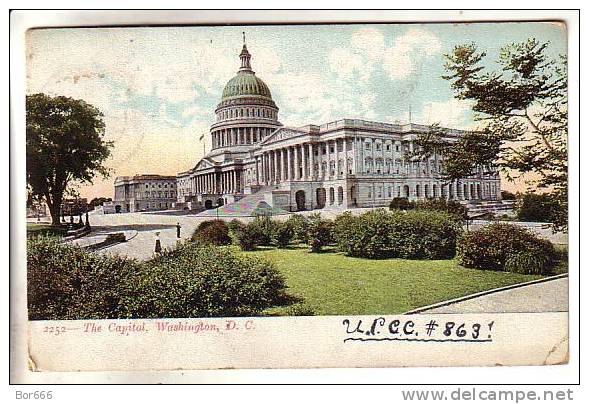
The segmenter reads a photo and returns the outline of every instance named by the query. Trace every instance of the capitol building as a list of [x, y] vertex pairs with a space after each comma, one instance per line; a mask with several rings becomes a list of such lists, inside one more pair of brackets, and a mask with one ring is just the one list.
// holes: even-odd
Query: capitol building
[[[443, 156], [436, 155], [424, 160], [411, 157], [417, 136], [431, 129], [425, 125], [384, 123], [353, 119], [344, 119], [319, 125], [309, 125], [297, 128], [284, 126], [278, 119], [279, 108], [274, 102], [269, 87], [256, 75], [251, 66], [251, 56], [244, 41], [240, 56], [241, 64], [237, 73], [225, 86], [221, 99], [215, 110], [216, 121], [210, 128], [212, 149], [193, 168], [177, 175], [177, 207], [190, 208], [203, 207], [207, 209], [249, 201], [253, 203], [264, 202], [270, 206], [288, 211], [310, 210], [315, 209], [387, 206], [394, 197], [406, 197], [412, 200], [426, 198], [444, 198], [461, 201], [491, 201], [500, 199], [500, 179], [497, 172], [481, 171], [476, 175], [449, 183], [445, 181], [441, 172]], [[448, 138], [458, 138], [467, 132], [447, 128]]]

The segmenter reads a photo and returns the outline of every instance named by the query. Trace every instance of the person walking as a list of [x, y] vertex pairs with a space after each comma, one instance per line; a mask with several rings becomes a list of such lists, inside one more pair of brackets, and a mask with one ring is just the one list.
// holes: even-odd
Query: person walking
[[156, 254], [160, 254], [162, 250], [160, 238], [159, 236], [160, 232], [156, 232], [155, 235], [156, 235], [155, 244], [155, 252]]
[[180, 239], [181, 237], [181, 226], [179, 222], [178, 222], [176, 226], [177, 234], [177, 238]]

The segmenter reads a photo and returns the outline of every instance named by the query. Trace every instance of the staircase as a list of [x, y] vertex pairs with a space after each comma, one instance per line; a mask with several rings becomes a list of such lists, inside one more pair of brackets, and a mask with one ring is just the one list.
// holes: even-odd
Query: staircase
[[233, 217], [256, 216], [262, 213], [274, 215], [288, 214], [288, 212], [282, 209], [271, 207], [266, 201], [266, 195], [273, 190], [273, 187], [262, 187], [258, 192], [244, 197], [238, 201], [214, 209], [210, 209], [197, 214], [197, 216], [204, 217]]

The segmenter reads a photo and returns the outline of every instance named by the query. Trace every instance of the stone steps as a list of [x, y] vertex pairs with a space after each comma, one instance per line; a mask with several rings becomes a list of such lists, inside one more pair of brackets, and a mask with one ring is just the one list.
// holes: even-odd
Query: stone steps
[[288, 214], [287, 211], [277, 208], [271, 207], [266, 201], [266, 194], [272, 191], [272, 187], [264, 187], [254, 194], [248, 195], [235, 202], [214, 209], [210, 209], [200, 213], [196, 216], [205, 217], [233, 217], [256, 216], [263, 212], [273, 215]]

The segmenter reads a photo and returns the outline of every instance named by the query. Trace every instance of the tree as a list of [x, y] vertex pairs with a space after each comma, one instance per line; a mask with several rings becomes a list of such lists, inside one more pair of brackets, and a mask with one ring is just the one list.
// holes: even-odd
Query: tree
[[103, 165], [104, 160], [109, 157], [113, 144], [103, 140], [105, 126], [102, 119], [103, 115], [97, 108], [83, 101], [62, 96], [52, 97], [42, 93], [26, 96], [26, 136], [27, 182], [32, 196], [43, 198], [47, 204], [52, 217], [52, 223], [56, 226], [60, 224], [60, 210], [64, 194], [71, 191], [74, 184], [91, 183], [97, 173], [107, 178], [110, 170]]
[[94, 208], [101, 206], [106, 202], [108, 202], [112, 201], [112, 198], [108, 197], [94, 197], [89, 203], [90, 207], [91, 205], [93, 209]]
[[524, 194], [519, 194], [518, 196], [516, 208], [517, 216], [518, 220], [536, 222], [551, 222], [555, 221], [554, 215], [558, 214], [555, 202], [549, 195], [545, 194], [526, 193]]
[[456, 45], [452, 52], [446, 55], [445, 67], [447, 74], [443, 78], [450, 81], [457, 99], [470, 101], [480, 128], [456, 140], [448, 140], [446, 130], [435, 125], [430, 132], [419, 137], [417, 141], [419, 155], [423, 157], [436, 153], [445, 155], [443, 166], [447, 180], [463, 178], [478, 172], [492, 172], [495, 167], [504, 170], [509, 180], [533, 172], [535, 178], [527, 183], [546, 192], [557, 204], [559, 214], [554, 216], [555, 228], [567, 228], [567, 167], [567, 86], [566, 57], [561, 55], [559, 60], [550, 60], [546, 54], [547, 43], [541, 43], [535, 39], [529, 39], [525, 42], [509, 44], [501, 49], [498, 61], [500, 69], [494, 70], [481, 66], [481, 61], [486, 57], [486, 52], [479, 52], [474, 44]]

